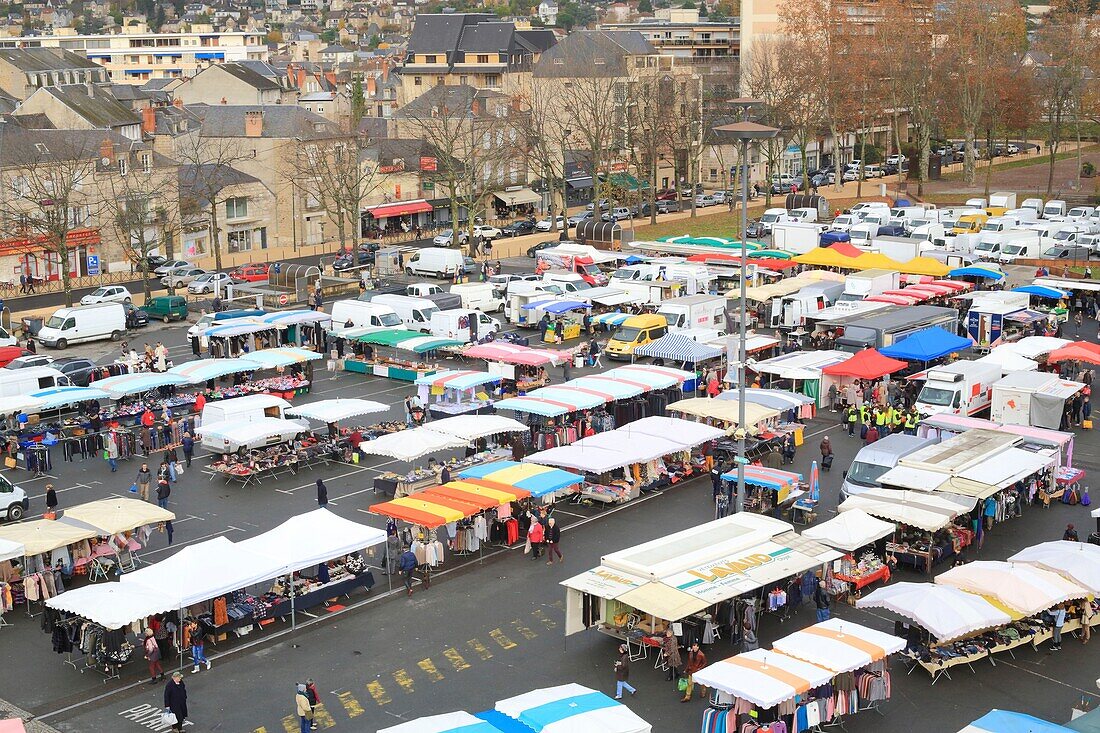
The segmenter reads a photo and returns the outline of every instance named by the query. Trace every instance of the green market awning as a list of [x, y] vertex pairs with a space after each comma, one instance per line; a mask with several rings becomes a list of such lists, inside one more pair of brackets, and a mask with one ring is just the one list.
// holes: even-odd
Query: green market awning
[[644, 190], [649, 188], [649, 181], [640, 181], [635, 177], [627, 173], [613, 173], [608, 177], [600, 177], [604, 180], [610, 183], [613, 187], [625, 190], [634, 191]]
[[387, 329], [366, 334], [358, 338], [358, 342], [410, 351], [417, 353], [423, 353], [445, 347], [462, 345], [463, 342], [457, 340], [424, 335], [418, 332], [404, 329]]

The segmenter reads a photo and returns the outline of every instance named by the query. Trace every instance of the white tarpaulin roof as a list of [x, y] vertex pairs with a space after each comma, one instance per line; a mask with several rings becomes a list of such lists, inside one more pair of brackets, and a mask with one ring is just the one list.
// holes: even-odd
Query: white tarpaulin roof
[[270, 417], [265, 417], [248, 422], [235, 419], [214, 422], [197, 428], [196, 433], [204, 438], [228, 440], [242, 445], [277, 437], [282, 441], [289, 440], [308, 430], [300, 424], [289, 420]]
[[965, 592], [953, 587], [928, 583], [901, 582], [881, 587], [857, 600], [857, 608], [884, 608], [911, 620], [928, 631], [940, 641], [949, 641], [983, 630], [1008, 624], [1011, 620], [1010, 616], [980, 596]]
[[368, 455], [380, 455], [404, 461], [410, 462], [429, 454], [446, 450], [466, 447], [467, 441], [421, 427], [401, 431], [381, 436], [372, 440], [362, 442], [359, 447], [360, 451]]
[[326, 423], [332, 423], [363, 415], [387, 411], [390, 406], [376, 401], [352, 398], [335, 398], [310, 403], [285, 410], [284, 414], [293, 417], [303, 417]]
[[835, 676], [834, 672], [774, 651], [757, 649], [712, 664], [693, 674], [694, 683], [720, 690], [730, 695], [747, 700], [764, 709], [770, 708], [828, 682]]
[[998, 365], [1004, 373], [1024, 371], [1032, 371], [1038, 368], [1039, 363], [1016, 352], [1005, 350], [1002, 346], [994, 349], [988, 354], [974, 361], [982, 363], [992, 363]]
[[1031, 616], [1068, 600], [1083, 598], [1090, 594], [1086, 589], [1067, 580], [1057, 574], [1037, 567], [998, 561], [975, 561], [959, 566], [955, 566], [935, 578], [935, 582], [988, 597], [1024, 616]]
[[995, 348], [993, 352], [1011, 352], [1032, 360], [1069, 344], [1070, 340], [1055, 337], [1037, 336], [1027, 336], [1015, 342], [1002, 344]]
[[24, 547], [21, 543], [9, 540], [0, 539], [0, 562], [24, 557], [25, 553]]
[[387, 541], [385, 531], [342, 518], [326, 509], [320, 508], [307, 513], [294, 516], [268, 532], [236, 543], [238, 548], [270, 559], [280, 566], [280, 573], [295, 571]]
[[461, 415], [432, 421], [424, 425], [425, 429], [451, 436], [467, 441], [471, 441], [493, 435], [504, 433], [525, 432], [529, 428], [516, 420], [502, 415], [488, 414], [479, 415]]
[[[1053, 455], [1044, 453], [1036, 453], [1016, 448], [1009, 448], [972, 467], [963, 471], [958, 475], [962, 478], [1002, 488], [1010, 486], [1016, 482], [1031, 475], [1052, 464], [1055, 459]], [[950, 487], [944, 487], [944, 491], [951, 491]]]
[[523, 723], [538, 733], [651, 733], [652, 727], [626, 706], [612, 700], [602, 693], [574, 683], [537, 690], [497, 702], [495, 708], [499, 712]]
[[120, 583], [104, 583], [90, 585], [71, 590], [47, 600], [46, 605], [57, 610], [76, 614], [100, 624], [109, 629], [117, 629], [151, 615], [179, 609], [175, 597], [151, 590], [125, 586]]
[[1100, 594], [1100, 547], [1087, 543], [1058, 540], [1043, 543], [1027, 548], [1008, 558], [1009, 562], [1039, 567], [1057, 574], [1095, 594]]
[[486, 722], [465, 711], [457, 711], [449, 713], [424, 717], [382, 729], [378, 729], [377, 733], [499, 733], [498, 729]]
[[868, 514], [887, 520], [929, 531], [938, 530], [950, 523], [956, 516], [969, 512], [974, 508], [976, 501], [968, 498], [909, 491], [899, 491], [887, 489], [870, 489], [858, 495], [849, 497], [839, 507], [839, 511], [844, 512], [859, 508]]
[[616, 599], [629, 591], [644, 585], [649, 581], [645, 578], [623, 571], [607, 568], [597, 567], [561, 582], [560, 584], [568, 588], [609, 600]]
[[0, 397], [0, 415], [9, 415], [24, 412], [31, 413], [41, 408], [45, 404], [44, 400], [31, 397], [28, 395], [11, 395], [9, 396]]
[[64, 519], [78, 520], [101, 531], [104, 536], [131, 530], [142, 526], [175, 520], [175, 513], [148, 502], [129, 498], [108, 498], [75, 506], [64, 511]]
[[725, 436], [725, 432], [720, 429], [697, 422], [662, 416], [651, 416], [627, 424], [615, 431], [622, 437], [630, 441], [636, 435], [646, 435], [673, 440], [687, 447], [693, 447], [711, 440], [716, 440]]
[[179, 609], [276, 577], [282, 570], [281, 562], [244, 550], [223, 536], [185, 547], [175, 554], [157, 563], [123, 575], [120, 581], [123, 587], [131, 586], [167, 596], [172, 602], [171, 608]]
[[783, 379], [802, 380], [813, 380], [820, 379], [822, 375], [821, 370], [828, 366], [846, 361], [854, 355], [847, 352], [835, 350], [818, 350], [816, 351], [802, 351], [789, 353], [766, 360], [756, 362], [751, 368], [755, 372], [775, 375]]
[[[675, 434], [659, 437], [646, 434], [636, 434], [627, 438], [622, 431], [614, 430], [592, 435], [574, 443], [571, 447], [576, 446], [584, 450], [599, 448], [622, 452], [624, 458], [629, 457], [631, 463], [647, 462], [690, 448], [677, 440]], [[536, 457], [541, 454], [532, 454]]]
[[773, 649], [788, 655], [840, 673], [853, 671], [901, 650], [905, 645], [905, 640], [849, 621], [833, 618], [802, 630], [774, 642]]
[[586, 448], [574, 445], [551, 448], [525, 457], [524, 461], [573, 469], [598, 474], [621, 468], [635, 462], [630, 456], [626, 455], [620, 450], [611, 450], [604, 448], [590, 447]]
[[837, 549], [852, 552], [894, 532], [896, 525], [876, 518], [859, 509], [841, 513], [826, 522], [807, 528], [801, 533], [803, 537], [808, 538]]

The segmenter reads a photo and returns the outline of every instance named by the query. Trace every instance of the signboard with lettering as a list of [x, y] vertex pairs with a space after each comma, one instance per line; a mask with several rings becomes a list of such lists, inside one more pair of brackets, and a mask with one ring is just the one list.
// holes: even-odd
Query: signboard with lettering
[[788, 547], [769, 541], [749, 551], [708, 563], [662, 579], [662, 582], [702, 600], [716, 603], [727, 598], [747, 592], [820, 565], [822, 561]]
[[420, 171], [433, 172], [437, 171], [438, 163], [437, 158], [429, 156], [422, 156], [420, 159]]
[[647, 580], [625, 572], [599, 567], [588, 571], [563, 582], [566, 587], [610, 600], [616, 598], [633, 589], [646, 584]]
[[380, 166], [378, 168], [378, 172], [382, 174], [391, 174], [401, 172], [405, 170], [405, 165], [403, 160], [399, 159], [395, 159], [392, 164]]
[[87, 275], [100, 275], [100, 260], [98, 255], [93, 255], [89, 254], [87, 257]]

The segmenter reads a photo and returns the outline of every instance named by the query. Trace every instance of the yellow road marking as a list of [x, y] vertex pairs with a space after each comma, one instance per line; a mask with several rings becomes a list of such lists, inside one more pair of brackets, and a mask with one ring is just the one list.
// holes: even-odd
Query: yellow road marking
[[314, 722], [322, 729], [327, 729], [335, 726], [335, 721], [331, 715], [325, 708], [323, 704], [319, 703], [314, 710]]
[[469, 668], [470, 666], [455, 648], [449, 648], [444, 650], [443, 654], [451, 663], [455, 671], [462, 671]]
[[394, 679], [406, 694], [414, 693], [414, 689], [413, 680], [406, 670], [401, 669], [394, 672], [393, 675]]
[[300, 725], [298, 716], [285, 716], [282, 720], [283, 727], [286, 733], [300, 733]]
[[518, 645], [504, 634], [500, 628], [496, 628], [489, 632], [490, 637], [501, 647], [506, 650], [516, 647]]
[[537, 637], [538, 634], [518, 620], [514, 620], [511, 624], [520, 635], [521, 635], [526, 639], [532, 639]]
[[366, 685], [368, 692], [378, 705], [384, 705], [390, 703], [391, 699], [379, 681], [372, 681]]
[[256, 729], [255, 729], [253, 733], [267, 733], [266, 729], [267, 728], [262, 726]]
[[564, 611], [565, 609], [565, 605], [564, 601], [560, 600], [555, 601], [550, 604], [557, 609]]
[[545, 628], [550, 629], [556, 628], [557, 622], [551, 619], [540, 609], [537, 609], [531, 613]]
[[350, 718], [356, 717], [364, 713], [364, 709], [357, 699], [353, 696], [351, 692], [343, 692], [336, 695]]
[[488, 660], [493, 656], [490, 650], [478, 639], [473, 639], [467, 642], [467, 644], [482, 660]]
[[443, 675], [438, 670], [430, 658], [418, 661], [418, 666], [428, 677], [431, 681], [435, 682], [443, 679]]

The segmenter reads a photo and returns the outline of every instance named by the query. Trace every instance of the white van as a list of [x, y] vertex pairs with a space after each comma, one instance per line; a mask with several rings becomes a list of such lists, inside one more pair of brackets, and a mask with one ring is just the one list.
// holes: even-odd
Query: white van
[[884, 202], [862, 202], [854, 205], [849, 209], [849, 213], [857, 215], [862, 220], [868, 215], [874, 213], [880, 213], [889, 216], [890, 208], [888, 204]]
[[391, 307], [407, 328], [425, 333], [430, 333], [431, 315], [439, 310], [438, 306], [430, 300], [402, 295], [385, 294], [374, 297], [370, 303]]
[[[232, 420], [243, 423], [251, 422], [265, 417], [284, 418], [284, 410], [291, 408], [290, 403], [283, 399], [271, 395], [261, 394], [251, 395], [208, 402], [203, 409], [201, 417], [202, 424], [206, 425], [218, 422]], [[220, 448], [222, 443], [218, 440], [218, 444], [212, 447]]]
[[491, 283], [467, 283], [453, 285], [450, 290], [451, 294], [459, 295], [463, 308], [479, 310], [483, 312], [503, 312], [505, 301], [498, 293]]
[[465, 261], [461, 250], [435, 247], [422, 248], [405, 263], [405, 274], [410, 275], [426, 275], [440, 278], [453, 277], [456, 272], [463, 269]]
[[855, 456], [851, 466], [844, 474], [840, 490], [840, 501], [873, 488], [882, 488], [878, 478], [896, 466], [902, 458], [928, 445], [936, 444], [936, 440], [929, 437], [919, 437], [898, 433], [894, 433], [860, 449]]
[[560, 287], [566, 293], [573, 293], [590, 289], [591, 285], [585, 281], [582, 275], [575, 273], [560, 271], [548, 271], [543, 274], [543, 281]]
[[333, 302], [332, 317], [333, 326], [337, 328], [342, 327], [349, 321], [356, 327], [365, 328], [369, 327], [378, 328], [400, 328], [403, 324], [402, 320], [392, 308], [378, 303], [376, 295], [375, 299], [369, 302], [352, 299]]
[[58, 309], [48, 320], [36, 337], [36, 340], [46, 346], [64, 349], [70, 344], [103, 339], [120, 340], [126, 332], [126, 323], [125, 306], [121, 303], [102, 303], [92, 305]]
[[430, 330], [431, 335], [443, 338], [454, 339], [468, 343], [482, 339], [491, 333], [495, 334], [501, 330], [501, 323], [496, 319], [476, 310], [466, 309], [452, 309], [433, 313], [431, 317]]
[[70, 380], [58, 369], [45, 366], [16, 369], [0, 368], [0, 397], [23, 395], [57, 386], [67, 386], [71, 384]]
[[1043, 206], [1042, 218], [1058, 221], [1062, 221], [1065, 217], [1067, 212], [1067, 205], [1065, 201], [1056, 199], [1049, 201]]

